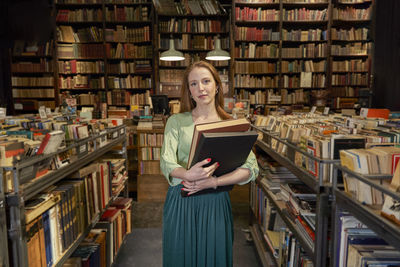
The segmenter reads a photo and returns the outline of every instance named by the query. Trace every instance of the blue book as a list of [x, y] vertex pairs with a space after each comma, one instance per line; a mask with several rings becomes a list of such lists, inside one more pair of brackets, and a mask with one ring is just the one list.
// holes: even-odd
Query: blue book
[[46, 262], [46, 265], [49, 267], [53, 265], [52, 248], [51, 241], [52, 243], [50, 229], [50, 225], [49, 210], [48, 210], [42, 214], [43, 221], [44, 236], [45, 242]]

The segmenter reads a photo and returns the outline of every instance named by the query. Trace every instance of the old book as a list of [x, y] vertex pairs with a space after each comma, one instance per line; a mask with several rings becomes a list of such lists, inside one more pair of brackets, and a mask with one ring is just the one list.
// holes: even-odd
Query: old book
[[48, 154], [55, 153], [61, 145], [64, 139], [65, 135], [64, 131], [58, 130], [57, 131], [53, 131], [49, 133], [47, 133], [40, 146], [37, 152], [38, 155], [43, 154]]
[[[190, 169], [194, 164], [210, 157], [211, 161], [206, 166], [212, 165], [216, 162], [219, 162], [219, 167], [215, 170], [214, 175], [218, 177], [222, 175], [233, 171], [245, 163], [258, 136], [257, 132], [253, 131], [246, 132], [230, 132], [208, 133], [202, 133], [200, 137], [192, 160], [189, 166]], [[233, 185], [223, 186], [216, 188], [217, 191], [224, 191], [233, 189]], [[195, 194], [211, 192], [215, 190], [214, 189], [207, 189]], [[182, 196], [187, 196], [187, 192], [182, 190]]]
[[215, 122], [195, 125], [190, 151], [189, 153], [188, 166], [192, 166], [191, 165], [197, 144], [198, 144], [201, 133], [205, 133], [226, 132], [242, 132], [246, 131], [250, 128], [250, 124], [247, 120], [243, 118], [243, 119], [230, 120], [226, 120]]

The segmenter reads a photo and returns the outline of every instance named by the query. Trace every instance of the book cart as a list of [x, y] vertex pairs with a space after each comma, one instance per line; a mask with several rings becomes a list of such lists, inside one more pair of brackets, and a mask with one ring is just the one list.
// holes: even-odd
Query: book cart
[[[46, 188], [54, 184], [88, 164], [99, 158], [107, 152], [112, 152], [115, 146], [122, 144], [121, 154], [126, 160], [126, 127], [123, 125], [107, 129], [107, 130], [71, 144], [67, 145], [67, 147], [51, 154], [32, 157], [17, 163], [12, 167], [3, 167], [0, 171], [12, 171], [13, 177], [14, 191], [5, 195], [9, 217], [7, 219], [8, 235], [10, 250], [9, 261], [13, 262], [13, 266], [28, 266], [27, 236], [25, 229], [26, 225], [25, 208], [25, 203], [34, 196]], [[77, 153], [77, 158], [69, 164], [35, 179], [37, 165], [49, 160], [57, 154], [70, 150], [75, 149]], [[67, 259], [69, 258], [80, 243], [101, 218], [102, 214], [117, 196], [112, 196], [105, 209], [95, 216], [95, 217], [86, 229], [73, 242], [64, 252], [59, 259], [53, 266], [62, 266]], [[125, 180], [124, 195], [128, 194]]]
[[[296, 176], [316, 194], [316, 207], [315, 240], [312, 246], [307, 242], [303, 232], [299, 228], [291, 219], [283, 201], [277, 200], [273, 197], [273, 193], [263, 186], [262, 183], [258, 183], [285, 223], [287, 227], [294, 235], [307, 255], [311, 258], [315, 266], [325, 267], [328, 263], [328, 225], [330, 217], [330, 212], [331, 200], [330, 196], [331, 192], [331, 184], [324, 182], [322, 177], [323, 169], [327, 163], [330, 165], [338, 160], [324, 160], [315, 157], [309, 154], [305, 151], [272, 133], [260, 127], [253, 126], [254, 129], [263, 134], [263, 138], [256, 141], [256, 145], [270, 156], [276, 161], [286, 168]], [[262, 262], [264, 266], [268, 266], [267, 261], [267, 252], [261, 250], [265, 245], [264, 237], [260, 236], [261, 230], [259, 224], [251, 225], [251, 232]], [[293, 159], [295, 152], [301, 153], [309, 160], [317, 162], [319, 171], [317, 178], [306, 170], [295, 164]], [[277, 142], [287, 146], [287, 151], [288, 157], [278, 153], [272, 148], [271, 141], [276, 140]], [[280, 266], [280, 260], [282, 260], [282, 254], [280, 251], [279, 258], [275, 257], [276, 266]], [[281, 247], [287, 245], [281, 243]]]
[[[6, 219], [5, 200], [4, 189], [3, 184], [3, 180], [0, 173], [0, 240], [7, 240], [7, 228]], [[6, 241], [2, 242], [0, 242], [0, 267], [9, 267], [8, 256], [7, 250], [8, 252], [8, 246]]]
[[400, 250], [400, 227], [391, 221], [382, 216], [376, 211], [352, 197], [341, 189], [342, 185], [338, 184], [338, 176], [339, 170], [353, 178], [354, 178], [378, 190], [384, 194], [391, 197], [396, 201], [400, 201], [400, 194], [391, 190], [382, 184], [382, 180], [392, 179], [392, 175], [379, 174], [375, 175], [364, 175], [354, 172], [338, 163], [335, 163], [333, 172], [333, 201], [334, 203], [332, 211], [333, 236], [332, 249], [332, 266], [337, 266], [338, 254], [338, 233], [339, 235], [338, 219], [340, 214], [343, 210], [347, 211], [366, 226], [376, 233], [376, 235], [385, 240], [390, 245]]

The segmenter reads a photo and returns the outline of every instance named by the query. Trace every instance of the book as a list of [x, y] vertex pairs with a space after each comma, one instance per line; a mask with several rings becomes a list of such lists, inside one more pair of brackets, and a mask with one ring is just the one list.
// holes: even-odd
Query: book
[[243, 132], [249, 130], [250, 124], [246, 119], [242, 118], [243, 119], [238, 119], [226, 120], [215, 122], [199, 124], [195, 125], [193, 135], [190, 151], [189, 153], [188, 166], [192, 166], [191, 165], [197, 144], [198, 144], [201, 133], [222, 132]]
[[[192, 160], [188, 168], [190, 168], [197, 163], [207, 158], [211, 158], [211, 162], [204, 166], [209, 166], [217, 162], [219, 163], [219, 167], [215, 171], [213, 175], [218, 176], [231, 172], [245, 163], [258, 136], [257, 132], [253, 131], [249, 131], [247, 132], [230, 132], [208, 133], [202, 133], [200, 137]], [[217, 188], [218, 191], [231, 190], [233, 185], [229, 186], [222, 186]], [[213, 189], [207, 189], [200, 192], [205, 193], [213, 191]], [[187, 196], [187, 192], [182, 190], [182, 196]]]
[[56, 130], [58, 131], [53, 131], [49, 133], [47, 133], [40, 146], [37, 152], [37, 155], [44, 154], [48, 154], [55, 153], [58, 149], [63, 141], [65, 136], [64, 132], [60, 130]]

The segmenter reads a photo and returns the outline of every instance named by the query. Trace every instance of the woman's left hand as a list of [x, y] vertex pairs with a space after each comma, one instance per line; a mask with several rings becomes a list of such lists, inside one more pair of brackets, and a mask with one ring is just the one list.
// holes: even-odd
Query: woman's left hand
[[218, 185], [217, 180], [218, 179], [214, 176], [207, 178], [204, 179], [191, 182], [189, 181], [183, 181], [182, 183], [184, 187], [181, 189], [188, 192], [188, 195], [190, 195], [195, 193], [204, 189], [211, 188], [216, 189]]

